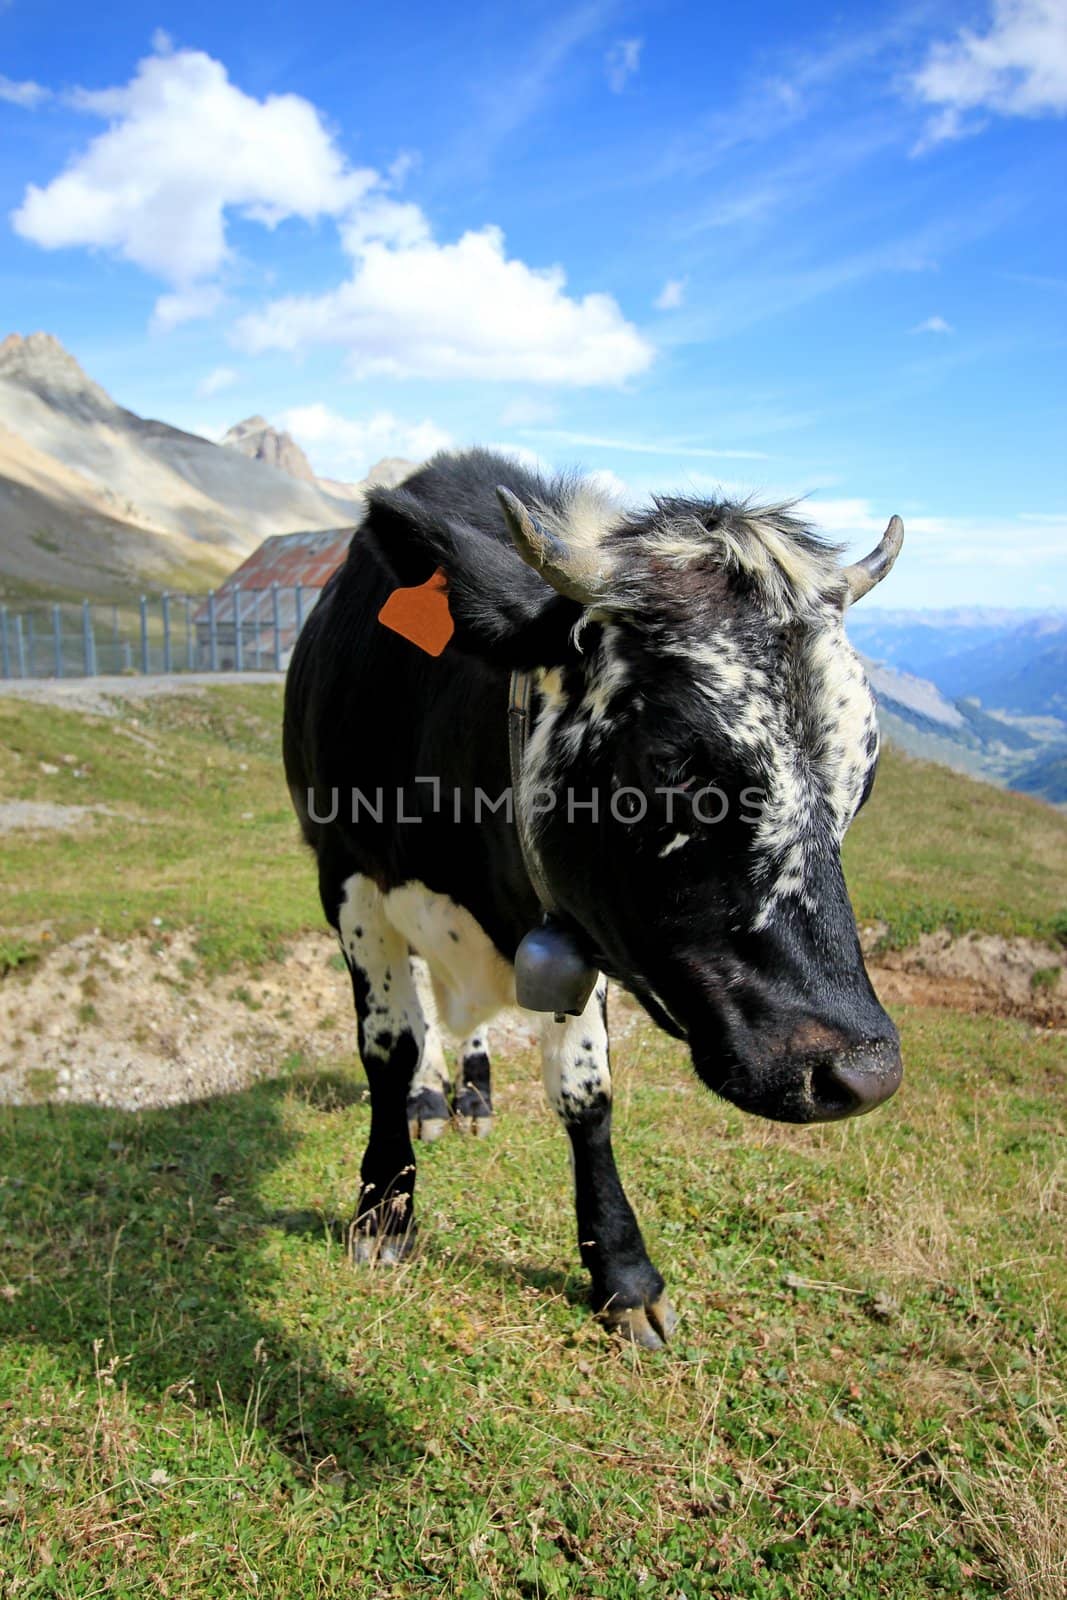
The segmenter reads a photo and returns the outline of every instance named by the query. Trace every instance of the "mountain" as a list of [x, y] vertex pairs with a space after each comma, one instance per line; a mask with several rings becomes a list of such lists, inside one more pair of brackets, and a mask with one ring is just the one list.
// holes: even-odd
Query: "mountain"
[[849, 616], [849, 633], [856, 647], [868, 657], [930, 681], [950, 699], [968, 698], [977, 701], [984, 710], [1025, 717], [1056, 717], [1067, 727], [1067, 611], [1022, 612], [989, 608], [960, 608], [942, 611], [858, 610]]
[[315, 474], [305, 454], [288, 432], [280, 432], [269, 425], [263, 417], [256, 415], [234, 425], [221, 437], [220, 444], [239, 451], [251, 459], [261, 461], [286, 473], [293, 478], [310, 483], [316, 483]]
[[1067, 729], [1051, 718], [1025, 725], [983, 710], [973, 699], [949, 700], [934, 683], [877, 662], [864, 662], [877, 702], [880, 727], [888, 740], [910, 754], [998, 784], [1030, 793], [1057, 805], [1067, 803]]
[[358, 486], [307, 481], [268, 461], [139, 416], [115, 403], [53, 336], [37, 332], [24, 337], [14, 333], [0, 343], [0, 597], [127, 599], [141, 588], [203, 588], [221, 579], [270, 534], [348, 526], [357, 521], [364, 504]]
[[1067, 616], [1052, 615], [1031, 617], [989, 639], [949, 657], [938, 667], [937, 682], [950, 694], [966, 694], [980, 700], [984, 706], [1024, 715], [1054, 715], [1067, 719]]
[[363, 480], [357, 484], [316, 476], [306, 455], [289, 433], [274, 429], [263, 416], [256, 415], [234, 425], [221, 438], [220, 445], [239, 451], [252, 459], [262, 461], [300, 480], [315, 484], [325, 493], [342, 499], [361, 496], [369, 489], [375, 487], [392, 488], [415, 470], [417, 463], [403, 458], [384, 457], [372, 466]]

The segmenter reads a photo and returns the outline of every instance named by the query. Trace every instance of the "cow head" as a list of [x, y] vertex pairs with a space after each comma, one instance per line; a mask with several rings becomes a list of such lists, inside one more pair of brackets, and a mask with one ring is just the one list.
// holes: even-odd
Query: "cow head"
[[879, 739], [871, 691], [844, 629], [844, 609], [888, 572], [904, 534], [896, 517], [873, 555], [849, 568], [789, 510], [665, 498], [646, 516], [622, 517], [579, 485], [566, 496], [531, 506], [500, 490], [508, 532], [522, 559], [576, 608], [572, 650], [536, 674], [541, 701], [524, 768], [521, 802], [531, 818], [540, 865], [562, 912], [584, 933], [597, 963], [634, 993], [657, 1020], [687, 1042], [702, 1080], [739, 1107], [779, 1121], [830, 1120], [869, 1110], [895, 1092], [902, 1074], [898, 1036], [867, 978], [839, 858], [843, 835], [873, 786]]

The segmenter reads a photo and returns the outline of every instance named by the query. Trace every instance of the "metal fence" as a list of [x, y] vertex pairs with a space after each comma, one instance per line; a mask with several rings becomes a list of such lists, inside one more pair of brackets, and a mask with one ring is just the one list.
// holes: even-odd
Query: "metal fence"
[[76, 603], [0, 605], [0, 678], [76, 677], [131, 673], [162, 674], [187, 672], [285, 670], [296, 639], [320, 591], [312, 586], [274, 586], [252, 589], [230, 584], [204, 596], [166, 593], [130, 604]]

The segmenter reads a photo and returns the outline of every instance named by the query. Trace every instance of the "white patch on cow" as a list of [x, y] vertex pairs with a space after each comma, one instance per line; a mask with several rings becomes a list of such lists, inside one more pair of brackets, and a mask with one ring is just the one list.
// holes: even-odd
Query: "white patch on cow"
[[662, 859], [682, 848], [690, 841], [691, 835], [679, 831], [657, 854]]
[[406, 1032], [414, 1037], [421, 1058], [428, 1032], [410, 964], [408, 942], [386, 916], [382, 893], [370, 878], [355, 873], [344, 881], [338, 919], [338, 933], [343, 952], [365, 978], [367, 993], [367, 1014], [363, 1021], [364, 1036], [380, 1054], [387, 1056], [393, 1043]]
[[808, 660], [817, 695], [817, 722], [835, 731], [820, 772], [840, 842], [855, 813], [873, 757], [867, 752], [870, 734], [878, 735], [873, 698], [859, 657], [845, 634], [843, 617], [833, 613], [826, 626], [812, 639]]
[[626, 686], [630, 676], [628, 665], [618, 650], [617, 630], [608, 624], [604, 628], [595, 663], [589, 673], [581, 708], [590, 723], [608, 723], [612, 702]]
[[414, 882], [387, 892], [383, 897], [384, 913], [391, 925], [425, 961], [430, 973], [434, 995], [446, 1026], [461, 1037], [505, 1008], [515, 1004], [514, 975], [511, 965], [500, 954], [470, 913], [447, 897]]
[[620, 507], [603, 488], [588, 480], [577, 480], [567, 486], [560, 505], [538, 503], [532, 507], [541, 523], [568, 548], [568, 571], [593, 590], [607, 582], [610, 576], [610, 559], [605, 548], [605, 535], [621, 521]]
[[777, 902], [795, 896], [813, 913], [818, 907], [807, 889], [808, 867], [806, 844], [828, 829], [838, 847], [857, 809], [878, 746], [873, 699], [860, 660], [845, 635], [842, 616], [836, 605], [824, 606], [818, 625], [807, 630], [795, 647], [798, 654], [790, 666], [803, 687], [803, 714], [785, 738], [769, 740], [764, 753], [770, 769], [765, 800], [754, 843], [757, 876], [765, 877], [769, 863], [772, 871], [754, 924], [758, 930], [771, 922]]
[[604, 1025], [602, 1006], [607, 981], [601, 976], [582, 1014], [558, 1021], [548, 1016], [541, 1019], [542, 1068], [545, 1091], [550, 1104], [565, 1123], [598, 1106], [611, 1101], [611, 1088], [607, 1032]]
[[418, 1068], [412, 1079], [410, 1094], [422, 1088], [443, 1094], [447, 1098], [450, 1086], [449, 1077], [439, 1025], [437, 1006], [430, 973], [424, 960], [418, 956], [412, 956], [411, 963], [414, 983], [425, 1022], [425, 1038]]
[[679, 518], [665, 513], [648, 538], [645, 547], [659, 558], [683, 567], [706, 562], [723, 569], [741, 572], [758, 587], [764, 607], [772, 617], [785, 622], [829, 595], [837, 595], [843, 592], [843, 582], [834, 547], [804, 544], [794, 537], [799, 525], [791, 521], [789, 505], [725, 508], [709, 527], [698, 517]]

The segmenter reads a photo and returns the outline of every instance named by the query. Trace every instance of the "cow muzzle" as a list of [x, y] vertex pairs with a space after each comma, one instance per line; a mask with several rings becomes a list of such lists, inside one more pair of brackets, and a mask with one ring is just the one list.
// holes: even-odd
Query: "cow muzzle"
[[893, 1035], [845, 1042], [839, 1038], [816, 1041], [811, 1034], [824, 1032], [805, 1024], [783, 1048], [759, 1051], [755, 1058], [724, 1072], [697, 1059], [698, 1071], [714, 1090], [742, 1110], [770, 1120], [794, 1123], [830, 1122], [865, 1114], [888, 1100], [901, 1085], [903, 1070], [900, 1046], [894, 1030]]
[[903, 1074], [901, 1051], [897, 1040], [862, 1041], [841, 1053], [825, 1052], [804, 1063], [802, 1074], [806, 1099], [811, 1112], [802, 1121], [832, 1121], [863, 1114], [876, 1108], [890, 1098], [900, 1086]]

